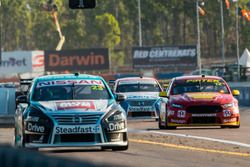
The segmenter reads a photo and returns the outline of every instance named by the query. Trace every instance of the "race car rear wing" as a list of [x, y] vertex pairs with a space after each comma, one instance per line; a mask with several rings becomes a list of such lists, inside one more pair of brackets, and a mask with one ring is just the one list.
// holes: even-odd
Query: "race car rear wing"
[[32, 80], [34, 79], [20, 79], [19, 84], [19, 86], [17, 90], [16, 91], [16, 97], [17, 97], [21, 95], [27, 95], [27, 94], [32, 83]]
[[29, 85], [30, 87], [31, 84], [33, 79], [20, 79], [20, 85]]

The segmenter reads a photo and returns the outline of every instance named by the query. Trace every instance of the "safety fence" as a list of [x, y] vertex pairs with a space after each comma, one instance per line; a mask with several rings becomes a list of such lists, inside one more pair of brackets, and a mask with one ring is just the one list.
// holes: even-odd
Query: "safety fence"
[[236, 89], [240, 91], [240, 96], [236, 97], [238, 100], [240, 106], [250, 106], [250, 87], [231, 87], [231, 89]]

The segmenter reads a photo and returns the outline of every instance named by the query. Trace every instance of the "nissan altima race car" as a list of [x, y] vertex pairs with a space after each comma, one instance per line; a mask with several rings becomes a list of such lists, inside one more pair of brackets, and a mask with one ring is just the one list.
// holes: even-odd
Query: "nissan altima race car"
[[172, 79], [169, 87], [166, 92], [161, 92], [160, 95], [162, 97], [166, 97], [166, 99], [164, 98], [165, 103], [162, 103], [160, 113], [160, 117], [158, 121], [160, 129], [173, 129], [179, 126], [217, 126], [235, 128], [240, 128], [240, 115], [239, 111], [238, 102], [234, 96], [238, 96], [240, 91], [236, 90], [231, 91], [228, 85], [222, 78], [214, 76], [187, 76], [179, 77]]
[[46, 76], [35, 78], [32, 82], [30, 90], [27, 96], [20, 96], [16, 99], [18, 104], [15, 116], [15, 136], [14, 143], [16, 147], [34, 148], [61, 147], [90, 146], [101, 146], [102, 149], [125, 150], [128, 148], [127, 128], [126, 114], [124, 110], [117, 101], [123, 101], [126, 97], [121, 94], [113, 95], [111, 91], [102, 77], [89, 75], [77, 74], [66, 74]]
[[121, 93], [126, 95], [127, 99], [124, 101], [120, 103], [127, 113], [128, 117], [133, 117], [158, 118], [159, 114], [161, 99], [158, 94], [163, 90], [157, 80], [153, 78], [145, 77], [128, 77], [126, 78], [122, 78], [115, 81], [114, 89], [114, 93]]

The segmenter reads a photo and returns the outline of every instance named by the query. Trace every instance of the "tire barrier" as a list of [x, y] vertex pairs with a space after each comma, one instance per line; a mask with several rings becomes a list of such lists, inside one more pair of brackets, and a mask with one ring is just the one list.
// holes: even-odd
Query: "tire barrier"
[[0, 145], [0, 167], [82, 167], [86, 166], [89, 167], [95, 167], [108, 166], [108, 163], [107, 165], [101, 164], [96, 164], [88, 162], [80, 161], [75, 161], [67, 159], [52, 157], [50, 157], [41, 153], [29, 150], [12, 148], [11, 146], [4, 145]]

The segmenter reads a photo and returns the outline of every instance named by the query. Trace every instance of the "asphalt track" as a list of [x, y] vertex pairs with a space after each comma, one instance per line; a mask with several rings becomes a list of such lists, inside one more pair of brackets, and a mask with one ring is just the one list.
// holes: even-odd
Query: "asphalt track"
[[[97, 164], [108, 164], [111, 166], [164, 166], [172, 167], [176, 166], [195, 167], [225, 166], [230, 167], [241, 166], [250, 167], [250, 108], [241, 108], [241, 127], [238, 129], [222, 129], [219, 127], [211, 127], [179, 128], [175, 130], [158, 130], [157, 123], [153, 120], [129, 120], [128, 124], [129, 128], [129, 136], [130, 146], [128, 150], [119, 152], [105, 151], [101, 151], [100, 148], [69, 148], [47, 149], [40, 149], [41, 153], [46, 155], [91, 162]], [[13, 128], [0, 128], [0, 143], [7, 143], [11, 144], [13, 137]]]

